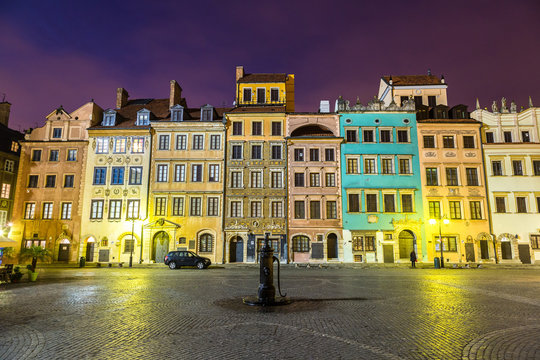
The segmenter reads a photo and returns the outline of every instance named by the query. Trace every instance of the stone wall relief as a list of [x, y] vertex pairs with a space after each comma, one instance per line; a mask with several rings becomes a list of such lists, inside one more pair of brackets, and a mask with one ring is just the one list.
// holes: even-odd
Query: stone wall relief
[[446, 157], [455, 157], [457, 156], [455, 152], [445, 152], [444, 155]]

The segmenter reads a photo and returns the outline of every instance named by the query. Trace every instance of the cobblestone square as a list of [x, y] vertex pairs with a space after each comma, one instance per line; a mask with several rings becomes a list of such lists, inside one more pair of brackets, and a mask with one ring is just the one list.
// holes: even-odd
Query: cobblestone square
[[189, 359], [415, 359], [540, 359], [540, 272], [536, 269], [460, 269], [356, 268], [349, 267], [325, 268], [297, 268], [286, 266], [282, 268], [281, 289], [295, 301], [290, 305], [277, 308], [256, 308], [242, 305], [242, 296], [256, 295], [259, 269], [254, 266], [216, 266], [204, 271], [193, 269], [171, 270], [159, 266], [134, 268], [91, 268], [75, 269], [42, 268], [38, 282], [0, 285], [0, 359], [153, 359], [166, 358]]

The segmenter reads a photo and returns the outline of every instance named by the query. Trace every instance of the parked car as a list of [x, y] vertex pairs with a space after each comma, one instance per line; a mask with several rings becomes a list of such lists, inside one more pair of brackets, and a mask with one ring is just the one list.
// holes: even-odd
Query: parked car
[[205, 269], [212, 264], [211, 263], [210, 259], [198, 255], [191, 251], [171, 251], [165, 256], [164, 261], [165, 265], [168, 265], [170, 269], [177, 269], [183, 266], [195, 266], [199, 269]]

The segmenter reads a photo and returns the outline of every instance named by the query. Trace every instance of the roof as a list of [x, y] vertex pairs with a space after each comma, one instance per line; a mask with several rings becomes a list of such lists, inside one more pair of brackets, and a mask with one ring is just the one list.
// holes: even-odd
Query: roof
[[402, 76], [383, 76], [382, 78], [389, 86], [389, 81], [391, 77], [393, 82], [392, 86], [405, 86], [428, 85], [445, 85], [445, 82], [442, 82], [440, 78], [436, 76], [432, 75], [400, 75]]
[[257, 74], [246, 74], [236, 82], [241, 83], [259, 83], [280, 82], [285, 82], [287, 78], [287, 74], [283, 73], [264, 74], [261, 73]]
[[285, 107], [283, 106], [240, 106], [234, 108], [227, 112], [230, 113], [282, 113], [286, 112]]
[[20, 154], [20, 149], [15, 152], [11, 151], [12, 141], [20, 141], [24, 139], [24, 135], [18, 131], [11, 129], [4, 125], [0, 123], [0, 151], [9, 153], [13, 153]]
[[421, 119], [423, 120], [417, 119], [417, 123], [446, 123], [450, 124], [463, 123], [478, 124], [478, 125], [482, 124], [481, 122], [474, 119]]
[[305, 125], [300, 127], [296, 129], [291, 133], [290, 137], [335, 137], [333, 133], [328, 129], [324, 126], [316, 124]]

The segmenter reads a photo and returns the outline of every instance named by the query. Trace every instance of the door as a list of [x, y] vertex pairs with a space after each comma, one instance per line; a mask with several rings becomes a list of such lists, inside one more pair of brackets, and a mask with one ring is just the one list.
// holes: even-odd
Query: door
[[530, 249], [528, 244], [520, 244], [518, 245], [519, 257], [520, 259], [523, 264], [529, 264], [531, 263], [530, 254]]
[[94, 247], [95, 243], [93, 242], [87, 242], [86, 253], [86, 261], [89, 262], [93, 262], [94, 254]]
[[255, 236], [252, 234], [251, 233], [248, 237], [247, 250], [247, 262], [254, 262], [255, 260], [255, 254], [256, 250], [255, 241]]
[[481, 240], [479, 241], [480, 245], [481, 259], [489, 259], [488, 245], [488, 241], [486, 240]]
[[233, 237], [230, 242], [230, 248], [229, 250], [230, 258], [229, 262], [233, 263], [236, 262], [243, 262], [243, 240], [242, 238], [237, 236], [238, 237]]
[[109, 249], [100, 249], [99, 252], [98, 257], [99, 255], [98, 261], [101, 262], [108, 262], [109, 260]]
[[327, 240], [327, 258], [330, 259], [334, 259], [338, 258], [338, 252], [337, 235], [332, 233], [328, 235]]
[[163, 231], [157, 233], [154, 237], [153, 246], [153, 251], [154, 255], [153, 260], [157, 263], [164, 263], [164, 257], [167, 255], [169, 247], [169, 237], [167, 233]]
[[472, 243], [466, 243], [465, 245], [466, 257], [466, 261], [469, 262], [475, 262], [474, 244]]
[[393, 245], [383, 245], [383, 253], [384, 263], [394, 263], [394, 256], [393, 249]]
[[70, 244], [60, 244], [59, 249], [58, 257], [58, 261], [65, 261], [65, 262], [69, 261]]
[[512, 259], [511, 242], [507, 241], [503, 242], [501, 242], [501, 245], [502, 259]]
[[403, 230], [399, 235], [399, 253], [400, 259], [410, 259], [410, 255], [411, 253], [414, 249], [414, 237], [413, 233], [408, 230]]

